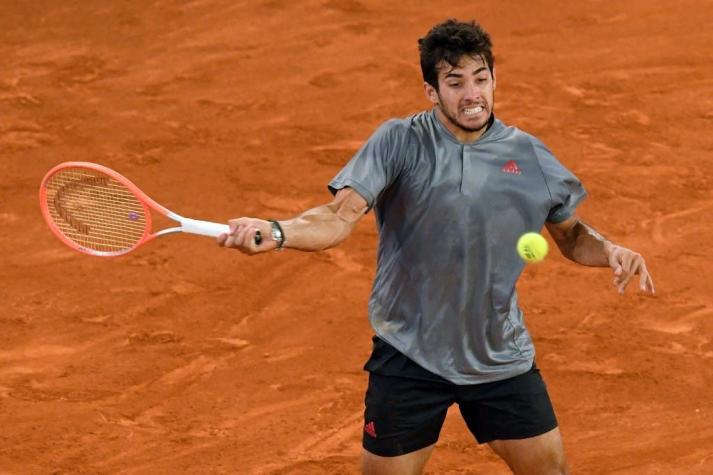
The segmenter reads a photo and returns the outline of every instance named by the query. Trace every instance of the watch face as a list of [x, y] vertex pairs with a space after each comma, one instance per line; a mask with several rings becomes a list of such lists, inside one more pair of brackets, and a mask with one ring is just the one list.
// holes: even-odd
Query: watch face
[[275, 222], [271, 221], [271, 235], [273, 240], [278, 242], [281, 245], [283, 241], [283, 238], [281, 230]]

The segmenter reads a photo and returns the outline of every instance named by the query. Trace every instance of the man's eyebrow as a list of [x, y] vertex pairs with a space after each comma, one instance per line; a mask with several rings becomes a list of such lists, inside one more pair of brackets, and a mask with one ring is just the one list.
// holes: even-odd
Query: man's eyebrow
[[[446, 72], [445, 79], [452, 78], [462, 78], [464, 75], [461, 73], [457, 73], [452, 71], [447, 73]], [[473, 75], [477, 75], [485, 70], [487, 70], [487, 66], [481, 66], [472, 73]]]

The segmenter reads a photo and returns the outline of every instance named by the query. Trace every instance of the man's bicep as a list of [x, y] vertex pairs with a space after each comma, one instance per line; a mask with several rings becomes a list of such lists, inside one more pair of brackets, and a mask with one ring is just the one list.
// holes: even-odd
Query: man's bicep
[[338, 190], [333, 200], [329, 205], [330, 209], [342, 220], [354, 225], [365, 215], [369, 208], [367, 200], [358, 193], [354, 188], [349, 187], [345, 187]]

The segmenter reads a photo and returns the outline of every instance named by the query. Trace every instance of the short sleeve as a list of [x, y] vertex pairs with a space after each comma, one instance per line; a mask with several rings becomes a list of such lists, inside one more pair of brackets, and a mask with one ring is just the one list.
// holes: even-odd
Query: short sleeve
[[558, 161], [548, 148], [538, 140], [533, 137], [531, 139], [551, 197], [551, 205], [546, 221], [553, 223], [559, 223], [571, 217], [579, 205], [587, 196], [586, 191], [578, 178]]
[[333, 194], [345, 187], [350, 187], [356, 190], [367, 202], [370, 210], [375, 205], [381, 195], [396, 179], [402, 170], [408, 145], [409, 133], [409, 121], [398, 119], [393, 119], [382, 124], [361, 148], [336, 176], [332, 179], [328, 186]]

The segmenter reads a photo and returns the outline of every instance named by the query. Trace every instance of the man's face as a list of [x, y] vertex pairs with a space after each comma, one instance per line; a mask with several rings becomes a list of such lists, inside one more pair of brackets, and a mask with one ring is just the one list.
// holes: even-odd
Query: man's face
[[472, 140], [476, 139], [484, 132], [493, 111], [494, 103], [494, 91], [496, 86], [495, 75], [491, 73], [482, 57], [463, 56], [456, 68], [445, 62], [441, 63], [438, 70], [438, 92], [429, 84], [425, 84], [426, 94], [429, 100], [436, 105], [445, 124], [459, 139]]

